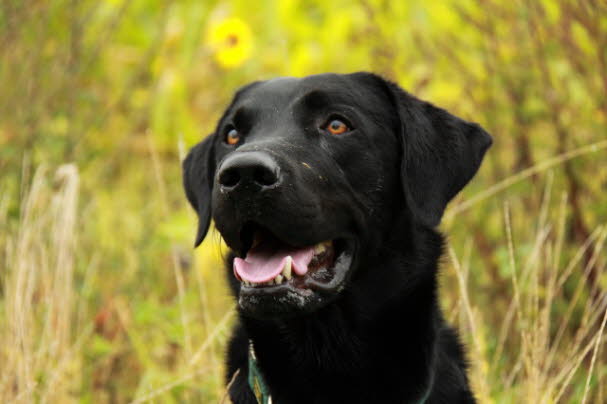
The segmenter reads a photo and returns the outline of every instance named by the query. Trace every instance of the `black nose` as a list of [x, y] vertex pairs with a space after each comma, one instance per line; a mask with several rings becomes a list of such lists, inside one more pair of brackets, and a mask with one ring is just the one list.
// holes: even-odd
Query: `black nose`
[[280, 173], [279, 166], [270, 156], [262, 152], [254, 151], [248, 152], [235, 153], [225, 159], [218, 171], [217, 178], [220, 185], [225, 189], [231, 190], [237, 187], [252, 186], [260, 190], [274, 187], [280, 183]]

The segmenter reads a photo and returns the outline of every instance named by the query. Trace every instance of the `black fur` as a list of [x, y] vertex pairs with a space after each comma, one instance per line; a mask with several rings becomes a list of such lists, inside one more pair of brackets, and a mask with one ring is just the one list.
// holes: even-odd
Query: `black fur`
[[[480, 126], [460, 119], [399, 89], [396, 85], [370, 73], [357, 73], [349, 75], [326, 74], [299, 79], [285, 78], [251, 84], [240, 91], [220, 121], [215, 133], [193, 148], [184, 162], [184, 183], [188, 199], [198, 213], [200, 221], [196, 244], [202, 241], [212, 216], [221, 234], [233, 251], [227, 258], [229, 283], [239, 306], [239, 319], [228, 347], [227, 380], [240, 370], [229, 391], [234, 404], [256, 403], [248, 383], [247, 342], [253, 340], [260, 368], [270, 389], [274, 403], [415, 403], [425, 398], [427, 403], [474, 403], [468, 383], [464, 355], [456, 334], [444, 321], [437, 298], [437, 273], [444, 239], [436, 230], [446, 205], [475, 174], [492, 139]], [[242, 235], [247, 223], [259, 224], [290, 245], [305, 246], [340, 237], [353, 241], [353, 258], [343, 287], [327, 293], [315, 293], [299, 307], [283, 305], [273, 295], [248, 302], [231, 270], [234, 256], [245, 254], [248, 247]], [[217, 178], [228, 155], [268, 155], [278, 180], [276, 186], [227, 192], [218, 185]], [[332, 135], [323, 130], [325, 122], [338, 116], [355, 129], [343, 135]], [[224, 144], [226, 132], [235, 125], [243, 137], [237, 146]]]

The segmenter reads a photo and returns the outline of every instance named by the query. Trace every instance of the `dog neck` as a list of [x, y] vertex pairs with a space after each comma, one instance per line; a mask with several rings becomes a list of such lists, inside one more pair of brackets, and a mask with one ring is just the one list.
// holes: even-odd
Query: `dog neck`
[[[259, 368], [276, 402], [385, 402], [420, 402], [431, 390], [437, 359], [436, 345], [439, 332], [444, 323], [437, 305], [436, 290], [437, 262], [430, 262], [423, 268], [407, 268], [405, 263], [416, 261], [407, 259], [406, 254], [387, 249], [373, 259], [360, 265], [369, 265], [372, 261], [374, 267], [359, 271], [365, 279], [352, 283], [350, 289], [346, 289], [337, 301], [309, 315], [280, 320], [259, 320], [243, 317], [241, 321], [255, 349]], [[403, 285], [396, 294], [387, 297], [381, 287], [387, 275], [390, 281]], [[339, 399], [333, 401], [326, 397], [314, 397], [314, 391], [335, 391]], [[373, 281], [378, 271], [382, 271], [382, 281]], [[360, 295], [366, 296], [361, 303]]]

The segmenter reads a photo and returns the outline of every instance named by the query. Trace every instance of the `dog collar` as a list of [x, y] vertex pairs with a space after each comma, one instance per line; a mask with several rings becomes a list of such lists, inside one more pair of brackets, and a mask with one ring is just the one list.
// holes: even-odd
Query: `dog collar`
[[253, 392], [258, 404], [272, 404], [272, 399], [268, 387], [258, 366], [254, 348], [252, 341], [249, 340], [248, 369], [248, 382], [250, 387]]
[[[253, 392], [258, 404], [272, 404], [272, 398], [269, 392], [269, 389], [258, 366], [255, 352], [253, 342], [249, 339], [248, 364], [248, 382], [250, 387]], [[429, 389], [424, 396], [417, 404], [424, 404], [429, 396]]]

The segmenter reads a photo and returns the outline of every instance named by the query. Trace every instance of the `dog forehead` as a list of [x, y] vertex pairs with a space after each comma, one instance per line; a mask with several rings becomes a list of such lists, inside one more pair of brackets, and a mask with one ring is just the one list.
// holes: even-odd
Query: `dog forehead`
[[268, 113], [282, 111], [300, 104], [304, 100], [308, 98], [318, 99], [319, 96], [326, 99], [328, 103], [348, 104], [362, 111], [376, 113], [381, 109], [385, 108], [387, 99], [375, 82], [372, 75], [359, 73], [347, 74], [324, 73], [300, 78], [290, 77], [280, 77], [255, 83], [244, 91], [239, 93], [233, 104], [234, 110], [243, 107], [254, 110], [264, 110]]
[[281, 77], [259, 82], [249, 87], [244, 92], [240, 93], [235, 101], [235, 106], [243, 105], [272, 107], [278, 109], [282, 109], [305, 96], [312, 93], [322, 93], [329, 94], [333, 96], [340, 96], [350, 100], [366, 86], [362, 83], [356, 83], [355, 79], [349, 75], [344, 75], [328, 73], [308, 76], [300, 78], [290, 77]]

